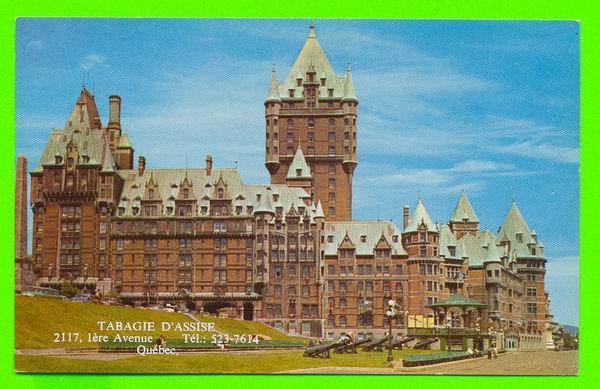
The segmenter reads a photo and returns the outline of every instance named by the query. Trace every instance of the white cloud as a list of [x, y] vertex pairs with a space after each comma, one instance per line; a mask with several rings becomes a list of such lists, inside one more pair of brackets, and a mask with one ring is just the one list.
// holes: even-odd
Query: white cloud
[[578, 164], [580, 160], [579, 156], [580, 152], [578, 147], [557, 146], [550, 144], [538, 143], [531, 141], [519, 143], [503, 146], [495, 146], [489, 147], [496, 153], [510, 154], [525, 157], [552, 161], [562, 163], [573, 163]]
[[102, 64], [106, 62], [106, 57], [103, 56], [95, 53], [91, 53], [86, 55], [82, 58], [80, 65], [85, 71], [90, 70], [96, 66]]

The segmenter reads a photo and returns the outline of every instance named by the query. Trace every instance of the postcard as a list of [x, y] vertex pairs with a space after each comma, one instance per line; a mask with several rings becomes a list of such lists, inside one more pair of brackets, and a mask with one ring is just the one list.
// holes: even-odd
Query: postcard
[[18, 18], [16, 22], [15, 241], [15, 370], [20, 373], [359, 374], [577, 375], [578, 371], [579, 207], [579, 23], [567, 21], [512, 21], [360, 19], [182, 19]]

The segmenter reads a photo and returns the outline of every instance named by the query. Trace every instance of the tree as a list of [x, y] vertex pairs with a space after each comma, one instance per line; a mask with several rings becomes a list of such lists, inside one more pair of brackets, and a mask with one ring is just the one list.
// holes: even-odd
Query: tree
[[60, 294], [66, 296], [67, 298], [71, 298], [76, 295], [82, 292], [81, 291], [81, 290], [75, 286], [72, 282], [68, 282], [70, 283], [65, 283], [60, 286]]

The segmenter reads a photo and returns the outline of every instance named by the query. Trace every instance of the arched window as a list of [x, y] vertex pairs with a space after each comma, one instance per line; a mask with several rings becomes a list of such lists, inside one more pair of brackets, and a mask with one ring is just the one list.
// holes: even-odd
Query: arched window
[[182, 192], [182, 196], [184, 199], [188, 199], [189, 195], [189, 189], [185, 188], [184, 188]]
[[293, 128], [294, 124], [293, 119], [289, 118], [287, 121], [287, 127], [289, 128]]
[[403, 292], [403, 287], [401, 282], [397, 282], [395, 286], [395, 290], [397, 294], [402, 294]]
[[154, 191], [153, 189], [149, 189], [148, 194], [148, 198], [150, 199], [154, 199]]
[[218, 188], [217, 193], [218, 198], [220, 199], [224, 198], [224, 192], [223, 188]]
[[335, 126], [336, 122], [334, 118], [330, 118], [329, 121], [329, 126]]

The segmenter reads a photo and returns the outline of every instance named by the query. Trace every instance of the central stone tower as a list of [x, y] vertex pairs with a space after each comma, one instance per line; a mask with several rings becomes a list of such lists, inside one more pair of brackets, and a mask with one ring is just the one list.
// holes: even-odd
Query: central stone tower
[[356, 151], [356, 124], [358, 100], [354, 91], [349, 64], [345, 75], [337, 75], [333, 69], [317, 40], [312, 23], [307, 39], [290, 70], [286, 79], [279, 83], [273, 66], [271, 83], [265, 103], [266, 135], [265, 164], [270, 174], [272, 184], [285, 184], [290, 175], [296, 174], [289, 171], [298, 148], [300, 148], [312, 175], [312, 195], [315, 203], [320, 200], [327, 220], [332, 221], [352, 220], [352, 177], [357, 164]]

